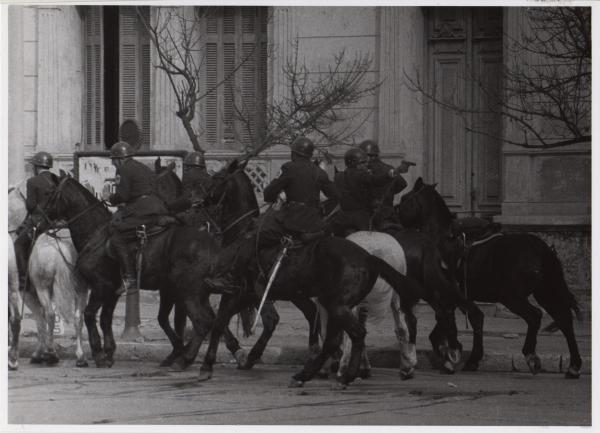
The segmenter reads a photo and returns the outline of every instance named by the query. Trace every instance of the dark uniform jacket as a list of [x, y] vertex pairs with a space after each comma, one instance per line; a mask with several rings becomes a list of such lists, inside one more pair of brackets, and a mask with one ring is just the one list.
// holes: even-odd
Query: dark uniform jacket
[[264, 190], [264, 199], [268, 202], [275, 202], [279, 194], [284, 191], [286, 195], [286, 202], [277, 216], [278, 221], [289, 231], [296, 232], [308, 232], [321, 230], [321, 218], [319, 208], [320, 192], [322, 192], [329, 198], [337, 199], [338, 195], [336, 190], [325, 171], [312, 163], [309, 159], [298, 159], [284, 164], [281, 169], [281, 175], [272, 181]]
[[[376, 207], [382, 200], [384, 206], [393, 206], [393, 200], [395, 195], [405, 189], [407, 185], [405, 180], [402, 176], [398, 175], [393, 178], [388, 178], [389, 180], [383, 185], [374, 187], [372, 192], [373, 204]], [[370, 162], [368, 166], [369, 169], [373, 175], [378, 176], [386, 174], [394, 168], [390, 165], [385, 163], [379, 159]]]
[[114, 205], [121, 204], [125, 205], [123, 209], [116, 214], [113, 223], [118, 230], [125, 230], [133, 228], [138, 225], [152, 223], [154, 217], [168, 213], [164, 204], [160, 198], [155, 194], [155, 187], [156, 175], [149, 167], [133, 159], [128, 159], [121, 166], [117, 168], [117, 174], [119, 179], [116, 188], [116, 192], [109, 197], [110, 203]]
[[55, 190], [57, 186], [50, 171], [45, 170], [39, 173], [39, 174], [28, 179], [26, 185], [27, 192], [26, 203], [26, 207], [29, 212], [33, 212], [38, 205], [42, 210], [43, 209], [47, 201]]
[[332, 223], [332, 228], [334, 233], [339, 236], [346, 236], [349, 232], [370, 229], [370, 223], [374, 189], [386, 185], [391, 179], [387, 170], [377, 174], [373, 174], [368, 170], [350, 167], [344, 171], [337, 173], [335, 179], [335, 184], [340, 194], [340, 201], [341, 211], [335, 217]]

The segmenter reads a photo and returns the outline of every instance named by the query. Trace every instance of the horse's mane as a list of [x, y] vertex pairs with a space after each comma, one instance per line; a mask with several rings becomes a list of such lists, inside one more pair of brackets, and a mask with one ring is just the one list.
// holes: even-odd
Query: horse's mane
[[441, 195], [435, 188], [433, 185], [426, 185], [432, 190], [433, 194], [434, 203], [441, 212], [440, 216], [450, 222], [456, 218], [451, 212], [448, 207]]
[[[84, 186], [74, 178], [69, 177], [64, 180], [64, 184], [63, 188], [68, 189], [69, 192], [73, 191], [78, 194], [89, 204], [94, 204], [99, 202], [98, 198]], [[110, 211], [106, 207], [102, 206], [103, 211], [108, 215], [110, 215]]]

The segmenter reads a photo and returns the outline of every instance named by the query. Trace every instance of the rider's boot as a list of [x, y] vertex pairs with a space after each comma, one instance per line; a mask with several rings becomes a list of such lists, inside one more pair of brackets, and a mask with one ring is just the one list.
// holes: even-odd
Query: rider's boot
[[111, 240], [115, 254], [118, 260], [122, 274], [123, 284], [114, 292], [119, 296], [125, 294], [128, 296], [133, 294], [138, 291], [135, 267], [133, 260], [130, 256], [130, 252], [127, 243], [123, 239], [113, 236]]

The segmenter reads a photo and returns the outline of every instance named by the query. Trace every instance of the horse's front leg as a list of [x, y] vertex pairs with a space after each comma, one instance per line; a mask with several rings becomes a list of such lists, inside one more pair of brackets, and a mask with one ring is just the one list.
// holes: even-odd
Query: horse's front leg
[[225, 294], [222, 295], [217, 315], [212, 327], [209, 346], [205, 355], [204, 361], [201, 367], [198, 380], [209, 380], [212, 376], [213, 366], [216, 361], [217, 350], [220, 338], [232, 317], [237, 313], [253, 304], [254, 300], [254, 295], [248, 295], [234, 296]]
[[268, 300], [264, 305], [261, 314], [261, 318], [263, 326], [263, 331], [248, 355], [245, 365], [239, 367], [242, 369], [250, 369], [261, 357], [276, 327], [279, 322], [280, 318], [274, 306], [273, 302]]
[[157, 320], [160, 326], [167, 336], [172, 346], [172, 351], [160, 364], [161, 367], [167, 367], [172, 365], [173, 363], [183, 352], [184, 345], [182, 337], [171, 326], [169, 320], [169, 316], [174, 305], [174, 301], [169, 293], [165, 290], [161, 290], [160, 297], [160, 302]]
[[102, 330], [104, 338], [104, 352], [106, 356], [106, 362], [108, 367], [111, 367], [114, 363], [114, 355], [116, 348], [116, 344], [112, 329], [112, 324], [114, 311], [119, 297], [113, 294], [112, 294], [106, 298], [101, 310], [100, 321], [100, 326]]
[[77, 356], [76, 365], [78, 367], [88, 367], [88, 363], [85, 357], [82, 341], [83, 315], [86, 306], [87, 300], [87, 290], [85, 291], [78, 291], [76, 294], [76, 304], [74, 316], [74, 326], [76, 337], [76, 358]]
[[84, 312], [84, 320], [88, 333], [88, 339], [90, 346], [92, 358], [94, 359], [97, 367], [107, 367], [106, 358], [102, 348], [101, 340], [96, 323], [96, 318], [98, 311], [102, 305], [102, 301], [96, 293], [92, 291], [90, 298]]
[[470, 301], [466, 301], [462, 307], [466, 312], [468, 320], [473, 330], [473, 341], [471, 355], [463, 367], [463, 371], [475, 371], [479, 368], [479, 363], [483, 357], [483, 336], [484, 314], [474, 302]]

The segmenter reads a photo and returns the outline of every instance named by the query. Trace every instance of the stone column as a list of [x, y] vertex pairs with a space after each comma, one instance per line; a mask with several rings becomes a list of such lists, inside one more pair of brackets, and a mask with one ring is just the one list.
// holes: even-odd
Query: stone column
[[292, 44], [296, 43], [297, 30], [294, 7], [283, 7], [273, 6], [271, 33], [269, 36], [269, 43], [272, 44], [273, 52], [269, 73], [268, 82], [271, 83], [270, 88], [271, 95], [274, 101], [279, 100], [287, 95], [289, 90], [283, 74], [283, 70], [289, 57], [294, 54], [294, 49]]
[[23, 103], [24, 99], [23, 79], [24, 75], [23, 34], [23, 6], [9, 5], [8, 10], [8, 91], [8, 178], [9, 184], [25, 179], [24, 157], [25, 159], [23, 125], [24, 107]]
[[402, 157], [418, 164], [405, 176], [410, 185], [416, 177], [423, 174], [423, 108], [417, 100], [417, 96], [404, 85], [404, 72], [413, 76], [417, 72], [422, 78], [425, 73], [424, 50], [424, 16], [420, 7], [381, 7], [380, 12], [379, 80], [383, 82], [378, 95], [378, 140], [383, 154], [393, 161]]

